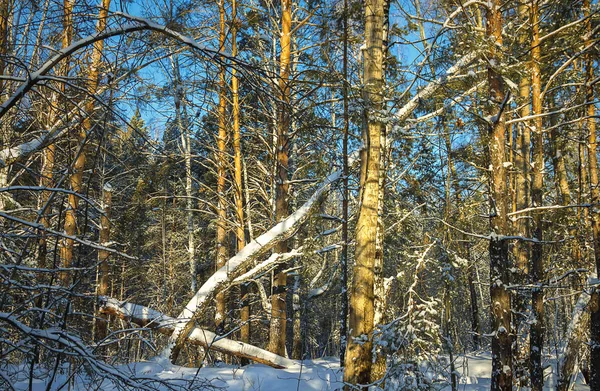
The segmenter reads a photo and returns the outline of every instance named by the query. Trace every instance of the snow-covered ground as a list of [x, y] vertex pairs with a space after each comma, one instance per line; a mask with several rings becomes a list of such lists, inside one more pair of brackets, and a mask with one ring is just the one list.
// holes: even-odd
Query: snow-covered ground
[[[342, 388], [342, 374], [336, 358], [306, 361], [289, 369], [275, 369], [262, 365], [251, 365], [241, 368], [225, 365], [210, 367], [205, 367], [200, 370], [171, 365], [168, 361], [157, 358], [153, 361], [136, 363], [118, 367], [120, 372], [128, 374], [137, 381], [142, 381], [158, 390], [198, 390], [271, 391], [304, 390], [308, 391], [335, 390]], [[456, 369], [460, 374], [459, 390], [468, 391], [490, 390], [490, 380], [491, 360], [489, 354], [459, 356]], [[66, 384], [67, 374], [60, 374], [53, 382], [52, 390], [58, 390], [89, 391], [93, 390], [112, 391], [121, 390], [125, 388], [116, 386], [107, 380], [92, 382], [90, 378], [83, 376], [74, 376], [75, 387], [69, 388]], [[6, 373], [14, 377], [14, 390], [29, 390], [29, 371], [25, 368]], [[549, 367], [546, 371], [546, 390], [555, 390], [555, 379]], [[49, 379], [40, 378], [33, 381], [33, 391], [45, 390]], [[582, 385], [582, 378], [580, 374], [575, 390], [589, 390], [589, 387]], [[171, 388], [165, 384], [153, 383], [152, 380], [167, 381]], [[446, 391], [451, 389], [447, 386], [441, 389]]]

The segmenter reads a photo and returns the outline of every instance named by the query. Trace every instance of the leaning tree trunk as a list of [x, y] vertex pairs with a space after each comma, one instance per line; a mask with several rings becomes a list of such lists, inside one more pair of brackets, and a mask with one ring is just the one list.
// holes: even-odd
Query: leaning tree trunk
[[[275, 213], [276, 221], [280, 222], [289, 215], [289, 202], [288, 198], [289, 186], [288, 180], [289, 138], [288, 133], [291, 122], [290, 103], [291, 94], [290, 81], [290, 72], [292, 21], [292, 0], [281, 0], [281, 23], [282, 27], [280, 41], [280, 70], [279, 81], [280, 99], [279, 120], [277, 124], [277, 142], [275, 151], [276, 157], [276, 172], [277, 178], [276, 188]], [[284, 271], [286, 266], [281, 264], [275, 271], [272, 290], [271, 303], [271, 318], [269, 336], [268, 350], [279, 355], [285, 356], [286, 330], [286, 292], [287, 276]], [[288, 253], [288, 246], [287, 241], [282, 241], [274, 248], [277, 253]]]
[[349, 334], [345, 362], [344, 381], [352, 385], [368, 384], [370, 380], [372, 361], [372, 336], [374, 324], [374, 270], [377, 247], [376, 239], [377, 235], [380, 185], [381, 137], [385, 126], [377, 115], [384, 106], [384, 76], [383, 72], [385, 0], [365, 0], [365, 47], [363, 60], [365, 115], [366, 119], [364, 135], [365, 150], [361, 157], [362, 168], [361, 173], [361, 201], [356, 229], [356, 245], [352, 284], [350, 292], [349, 319]]
[[[94, 100], [91, 96], [95, 94], [98, 88], [99, 82], [99, 69], [102, 62], [102, 55], [104, 44], [104, 40], [99, 40], [93, 43], [91, 64], [88, 76], [86, 89], [89, 96], [85, 105], [86, 116], [80, 129], [76, 135], [77, 145], [77, 149], [70, 179], [71, 190], [76, 193], [80, 193], [82, 189], [83, 175], [86, 161], [85, 142], [93, 126], [91, 117], [95, 107]], [[68, 204], [65, 216], [64, 229], [65, 233], [69, 236], [74, 236], [77, 232], [77, 213], [79, 198], [74, 194], [69, 194], [68, 199]], [[60, 249], [60, 257], [64, 268], [72, 267], [73, 257], [74, 240], [70, 238], [65, 238]], [[104, 31], [106, 27], [108, 11], [110, 4], [110, 0], [102, 0], [96, 30], [98, 33]], [[60, 280], [64, 286], [68, 286], [71, 275], [68, 270], [60, 273]], [[74, 1], [66, 1], [65, 6], [69, 5], [71, 7], [69, 12], [65, 11], [65, 15], [71, 14]], [[65, 18], [65, 27], [73, 24], [71, 18]], [[70, 27], [70, 34], [72, 34], [72, 27]]]
[[[247, 359], [279, 369], [288, 368], [296, 364], [296, 362], [248, 344], [220, 337], [216, 334], [207, 330], [194, 327], [191, 331], [188, 340], [191, 345], [199, 345], [208, 349], [242, 358]], [[139, 305], [121, 301], [106, 297], [100, 297], [99, 299], [101, 306], [100, 310], [103, 314], [116, 316], [122, 319], [159, 332], [166, 335], [170, 335], [174, 332], [176, 325], [182, 321], [165, 315], [150, 308]]]
[[494, 64], [501, 64], [502, 30], [502, 16], [499, 1], [492, 0], [487, 11], [486, 30], [491, 41], [488, 56], [488, 73], [489, 93], [492, 104], [489, 109], [490, 120], [488, 141], [490, 165], [490, 222], [492, 233], [489, 246], [490, 262], [490, 283], [492, 342], [492, 369], [491, 390], [508, 391], [512, 390], [512, 371], [511, 304], [511, 298], [507, 286], [509, 282], [509, 263], [507, 242], [503, 237], [507, 232], [507, 195], [505, 157], [506, 132], [505, 117], [503, 113], [507, 98], [502, 77]]

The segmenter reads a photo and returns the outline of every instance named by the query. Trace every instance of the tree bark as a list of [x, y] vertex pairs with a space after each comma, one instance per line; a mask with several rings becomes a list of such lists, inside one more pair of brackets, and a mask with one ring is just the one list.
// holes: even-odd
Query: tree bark
[[372, 361], [372, 336], [374, 324], [374, 271], [377, 248], [376, 239], [377, 235], [380, 185], [381, 139], [385, 126], [379, 116], [384, 106], [384, 75], [383, 71], [384, 55], [384, 26], [385, 0], [365, 0], [365, 49], [363, 53], [363, 69], [365, 112], [365, 149], [361, 155], [362, 177], [361, 201], [356, 229], [356, 248], [349, 308], [349, 335], [345, 361], [344, 382], [358, 386], [370, 383]]
[[[217, 215], [217, 223], [216, 244], [217, 248], [216, 271], [224, 265], [228, 258], [227, 237], [227, 215], [225, 194], [226, 188], [226, 147], [227, 142], [226, 117], [226, 107], [227, 103], [226, 92], [225, 66], [221, 64], [219, 72], [219, 93], [218, 116], [218, 135], [217, 144], [218, 148], [216, 160], [217, 162], [217, 194], [218, 198]], [[224, 293], [219, 293], [216, 298], [215, 329], [216, 333], [220, 334], [224, 333], [224, 325], [227, 308], [226, 303], [226, 297]], [[224, 0], [218, 0], [219, 18], [219, 49], [223, 51], [226, 39], [225, 8]]]
[[576, 365], [581, 355], [581, 348], [586, 343], [585, 338], [590, 326], [590, 315], [588, 306], [590, 301], [590, 294], [584, 290], [581, 294], [575, 306], [567, 332], [567, 343], [563, 353], [559, 356], [558, 363], [558, 377], [557, 391], [569, 391], [573, 380], [576, 376]]
[[[593, 84], [590, 83], [594, 78], [594, 58], [592, 53], [587, 53], [585, 57], [586, 79], [586, 101], [588, 141], [588, 153], [589, 185], [591, 197], [591, 202], [590, 214], [593, 238], [594, 258], [597, 276], [600, 271], [600, 195], [598, 173], [597, 148], [595, 114], [594, 91]], [[591, 351], [590, 364], [590, 389], [595, 390], [600, 389], [600, 293], [597, 288], [592, 291], [591, 306], [591, 338], [590, 347]], [[583, 6], [584, 12], [584, 16], [589, 17], [586, 20], [586, 35], [584, 40], [586, 46], [591, 44], [592, 36], [592, 24], [590, 16], [591, 12], [590, 0], [584, 0]]]
[[[277, 222], [281, 221], [289, 215], [289, 204], [288, 195], [289, 189], [288, 176], [289, 142], [288, 134], [291, 122], [290, 103], [291, 96], [290, 79], [290, 72], [292, 21], [292, 0], [281, 0], [281, 10], [280, 65], [279, 86], [280, 98], [279, 119], [277, 126], [276, 163], [277, 171], [275, 217]], [[268, 350], [279, 355], [285, 356], [286, 331], [286, 293], [287, 275], [283, 272], [286, 266], [282, 265], [275, 270], [275, 276], [273, 282], [271, 301], [271, 317]], [[286, 241], [281, 241], [274, 250], [279, 253], [288, 252], [288, 246]]]
[[[3, 57], [8, 54], [9, 50], [9, 44], [8, 40], [9, 36], [10, 20], [11, 12], [13, 4], [11, 0], [0, 0], [0, 75], [4, 74], [6, 67], [6, 63]], [[4, 80], [0, 78], [0, 98], [2, 97], [4, 90]]]
[[[232, 75], [231, 83], [232, 91], [233, 142], [234, 156], [234, 176], [235, 194], [234, 194], [236, 209], [237, 224], [236, 228], [237, 252], [241, 251], [245, 245], [245, 228], [243, 201], [243, 172], [241, 142], [240, 119], [239, 92], [239, 81], [237, 75], [237, 70], [234, 66], [231, 71]], [[250, 319], [249, 290], [247, 285], [242, 284], [240, 288], [240, 298], [241, 302], [240, 315], [240, 340], [245, 343], [248, 343], [250, 339]], [[237, 16], [237, 0], [232, 0], [232, 24], [231, 29], [232, 51], [232, 57], [236, 58], [238, 53], [237, 46], [237, 31], [239, 22]], [[248, 363], [243, 360], [243, 364]]]
[[[70, 179], [70, 184], [73, 191], [78, 193], [82, 191], [83, 176], [86, 160], [85, 144], [87, 136], [92, 128], [92, 120], [90, 117], [95, 107], [94, 100], [89, 97], [85, 105], [85, 110], [87, 114], [79, 130], [76, 134], [77, 145], [79, 150], [76, 154]], [[88, 76], [86, 89], [88, 94], [91, 96], [95, 94], [98, 88], [99, 82], [99, 69], [102, 62], [102, 55], [104, 44], [104, 40], [99, 40], [94, 42], [92, 50], [91, 64]], [[68, 195], [68, 205], [66, 210], [64, 226], [65, 233], [70, 236], [76, 235], [77, 231], [77, 213], [79, 198], [72, 194]], [[73, 260], [73, 252], [74, 240], [69, 238], [65, 238], [60, 249], [60, 257], [64, 268], [71, 267]], [[72, 40], [73, 29], [72, 14], [74, 0], [65, 0], [65, 39]], [[97, 22], [96, 31], [99, 33], [105, 30], [107, 21], [108, 10], [110, 5], [110, 0], [102, 0]], [[63, 286], [68, 286], [71, 275], [68, 271], [63, 271], [59, 277]]]
[[347, 342], [348, 295], [348, 220], [349, 216], [348, 209], [349, 187], [348, 174], [349, 176], [348, 161], [349, 111], [348, 82], [348, 0], [344, 0], [343, 5], [343, 55], [342, 74], [343, 124], [343, 165], [342, 214], [342, 238], [341, 261], [342, 272], [341, 277], [341, 303], [340, 326], [340, 365], [342, 368], [345, 364], [345, 357]]
[[[515, 376], [521, 386], [526, 386], [529, 381], [528, 367], [529, 347], [529, 326], [526, 321], [529, 316], [529, 300], [531, 296], [528, 290], [516, 290], [513, 300], [514, 304], [514, 315], [513, 320], [516, 337], [515, 368]], [[531, 168], [530, 163], [531, 133], [529, 123], [524, 121], [517, 124], [515, 163], [515, 202], [513, 206], [513, 211], [527, 209], [530, 205], [530, 174]], [[513, 248], [513, 254], [515, 258], [515, 272], [513, 276], [515, 283], [524, 286], [529, 283], [529, 268], [530, 244], [524, 241], [516, 241]], [[525, 118], [530, 117], [530, 97], [531, 77], [528, 73], [520, 78], [519, 93], [520, 117]], [[515, 236], [530, 237], [530, 220], [526, 218], [516, 218], [513, 227]], [[520, 3], [518, 9], [519, 15], [522, 23], [526, 23], [529, 16], [528, 4]], [[529, 44], [530, 38], [528, 32], [522, 32], [519, 37], [519, 42], [524, 48]]]
[[[543, 232], [541, 212], [533, 212], [533, 235], [536, 240], [532, 248], [531, 270], [532, 286], [532, 317], [530, 329], [530, 353], [529, 362], [532, 391], [541, 391], [544, 383], [542, 361], [545, 328], [544, 299], [544, 293], [542, 287], [544, 280], [543, 250], [542, 239]], [[544, 169], [543, 144], [543, 124], [541, 115], [543, 111], [541, 92], [541, 75], [539, 62], [541, 58], [539, 35], [539, 7], [538, 0], [532, 0], [531, 7], [531, 23], [532, 29], [531, 52], [532, 102], [533, 115], [538, 117], [534, 118], [532, 188], [532, 207], [541, 207], [543, 200], [543, 173]]]
[[[104, 210], [104, 214], [101, 216], [100, 223], [99, 244], [106, 246], [110, 240], [110, 230], [111, 228], [110, 217], [112, 202], [112, 187], [109, 183], [105, 183], [103, 187], [103, 199], [102, 206]], [[109, 267], [108, 260], [110, 256], [110, 252], [103, 250], [98, 250], [99, 276], [97, 290], [97, 294], [100, 296], [106, 296], [109, 292]], [[96, 340], [100, 341], [107, 336], [108, 315], [100, 313], [95, 319], [97, 329]]]
[[502, 32], [502, 26], [503, 20], [499, 2], [494, 0], [488, 3], [486, 23], [486, 32], [491, 42], [488, 55], [488, 73], [489, 93], [492, 104], [489, 109], [490, 120], [489, 131], [490, 186], [490, 224], [492, 232], [489, 246], [490, 262], [490, 284], [492, 340], [492, 368], [491, 391], [512, 391], [512, 369], [511, 304], [511, 295], [507, 288], [509, 281], [509, 272], [508, 245], [503, 236], [507, 234], [507, 195], [505, 159], [506, 129], [503, 110], [506, 99], [504, 83], [497, 68], [501, 62]]

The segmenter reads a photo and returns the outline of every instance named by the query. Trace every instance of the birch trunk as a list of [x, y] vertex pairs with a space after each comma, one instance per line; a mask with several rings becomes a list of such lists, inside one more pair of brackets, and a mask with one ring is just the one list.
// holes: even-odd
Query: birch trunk
[[[279, 369], [288, 368], [297, 364], [296, 362], [251, 345], [221, 337], [210, 331], [196, 327], [194, 327], [189, 336], [189, 344], [198, 345], [208, 349], [242, 358], [244, 358]], [[125, 320], [157, 331], [166, 335], [171, 335], [174, 331], [177, 324], [182, 321], [167, 316], [150, 308], [105, 297], [101, 297], [100, 302], [102, 303], [101, 312], [107, 315], [113, 315]]]
[[[111, 226], [110, 221], [110, 217], [112, 202], [112, 187], [109, 183], [105, 183], [103, 187], [103, 199], [102, 206], [105, 214], [101, 216], [100, 223], [99, 244], [105, 246], [110, 242], [110, 230]], [[99, 277], [97, 289], [97, 294], [100, 296], [106, 296], [109, 292], [109, 267], [108, 260], [110, 256], [110, 252], [103, 250], [98, 250], [99, 273]], [[108, 317], [104, 314], [100, 313], [95, 319], [97, 328], [96, 340], [100, 341], [107, 336], [107, 331]]]
[[362, 175], [361, 201], [356, 229], [356, 249], [349, 309], [349, 337], [345, 360], [344, 382], [357, 386], [370, 383], [372, 360], [372, 336], [374, 324], [374, 270], [377, 247], [376, 242], [377, 235], [380, 185], [381, 139], [385, 126], [378, 116], [384, 105], [384, 76], [383, 72], [384, 54], [384, 38], [385, 0], [365, 0], [365, 49], [363, 53], [364, 100], [366, 105], [364, 114], [366, 119], [364, 135], [365, 149], [361, 157]]

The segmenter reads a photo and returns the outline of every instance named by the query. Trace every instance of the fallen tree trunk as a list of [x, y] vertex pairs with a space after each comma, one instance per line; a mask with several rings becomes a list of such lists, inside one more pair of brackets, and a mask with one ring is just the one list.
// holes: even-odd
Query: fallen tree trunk
[[588, 306], [590, 301], [590, 294], [584, 290], [580, 296], [573, 311], [573, 315], [567, 331], [567, 344], [558, 361], [558, 371], [559, 377], [557, 387], [557, 391], [568, 391], [576, 375], [575, 371], [581, 347], [585, 343], [586, 331], [590, 326], [590, 314]]
[[[174, 330], [164, 354], [170, 357], [171, 362], [175, 363], [185, 341], [191, 334], [195, 327], [194, 319], [201, 314], [217, 293], [242, 274], [244, 270], [248, 268], [254, 260], [268, 252], [278, 243], [291, 237], [297, 230], [309, 217], [314, 209], [319, 205], [321, 200], [328, 192], [333, 184], [340, 180], [343, 176], [341, 171], [335, 171], [327, 177], [309, 199], [298, 209], [288, 217], [254, 240], [249, 243], [208, 279], [189, 302], [179, 316]], [[355, 163], [359, 159], [353, 159]]]
[[[285, 358], [252, 345], [217, 336], [215, 333], [194, 326], [188, 338], [188, 342], [194, 345], [198, 345], [208, 349], [235, 356], [244, 358], [279, 369], [288, 368], [296, 364], [295, 361]], [[107, 297], [99, 297], [100, 307], [99, 313], [116, 316], [122, 319], [159, 332], [166, 335], [171, 335], [175, 329], [176, 325], [184, 321], [172, 318], [150, 308], [135, 304], [121, 301]]]

